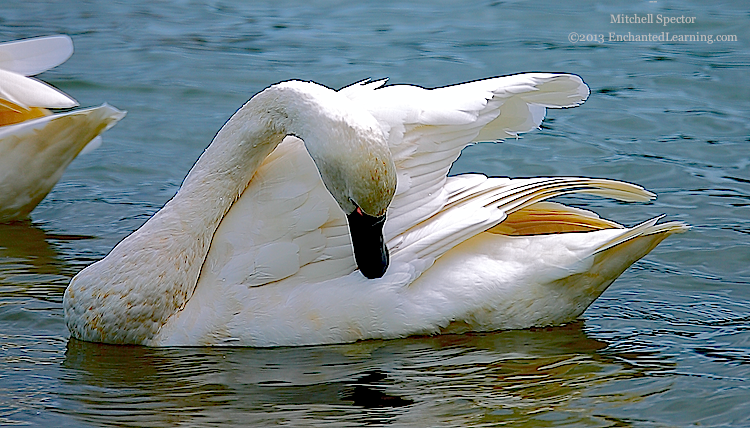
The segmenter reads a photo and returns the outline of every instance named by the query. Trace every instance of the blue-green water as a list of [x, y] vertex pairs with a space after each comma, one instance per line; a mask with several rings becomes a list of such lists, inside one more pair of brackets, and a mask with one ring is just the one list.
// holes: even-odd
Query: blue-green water
[[[76, 160], [27, 222], [0, 227], [0, 425], [75, 426], [263, 426], [277, 423], [298, 426], [734, 426], [750, 426], [750, 91], [750, 10], [744, 2], [574, 2], [424, 2], [383, 1], [355, 5], [351, 2], [217, 1], [48, 2], [0, 0], [0, 41], [58, 33], [71, 35], [77, 52], [67, 63], [40, 76], [89, 106], [107, 102], [130, 113], [105, 135], [102, 148]], [[624, 204], [591, 198], [567, 200], [629, 225], [660, 214], [695, 225], [688, 234], [672, 237], [628, 271], [572, 325], [560, 328], [291, 349], [151, 349], [70, 342], [62, 319], [61, 298], [68, 281], [81, 268], [105, 255], [117, 242], [140, 225], [175, 193], [184, 175], [226, 119], [250, 96], [272, 83], [289, 78], [309, 79], [337, 88], [364, 78], [390, 77], [391, 82], [437, 86], [522, 71], [562, 71], [580, 74], [593, 90], [590, 99], [580, 108], [550, 112], [542, 130], [499, 145], [483, 144], [466, 149], [453, 172], [477, 171], [496, 176], [575, 175], [607, 177], [636, 182], [660, 195], [652, 204]], [[627, 34], [736, 36], [736, 41], [608, 41]], [[696, 17], [693, 24], [616, 24], [610, 15], [651, 15]], [[571, 43], [570, 33], [603, 40]]]

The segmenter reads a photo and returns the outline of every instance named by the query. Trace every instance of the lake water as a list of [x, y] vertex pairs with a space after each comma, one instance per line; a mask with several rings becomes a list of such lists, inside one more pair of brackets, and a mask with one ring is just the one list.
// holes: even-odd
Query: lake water
[[[58, 33], [71, 35], [77, 52], [67, 63], [40, 76], [89, 106], [106, 102], [129, 112], [125, 119], [105, 134], [103, 147], [76, 160], [28, 221], [0, 227], [0, 425], [71, 426], [416, 426], [749, 426], [750, 420], [750, 15], [746, 2], [639, 1], [617, 5], [604, 1], [472, 2], [461, 5], [449, 1], [307, 2], [218, 0], [212, 1], [53, 2], [0, 0], [0, 41]], [[593, 90], [590, 99], [580, 108], [550, 112], [542, 130], [499, 145], [483, 144], [466, 149], [453, 171], [515, 176], [574, 175], [607, 177], [639, 183], [660, 195], [652, 204], [625, 204], [592, 198], [565, 200], [630, 225], [662, 213], [695, 226], [689, 233], [672, 237], [628, 270], [575, 323], [561, 328], [369, 342], [348, 345], [279, 349], [155, 349], [105, 346], [68, 340], [61, 307], [62, 293], [75, 272], [106, 254], [117, 242], [139, 226], [175, 193], [184, 175], [227, 118], [248, 98], [270, 84], [289, 78], [309, 79], [337, 88], [364, 78], [390, 77], [391, 82], [437, 86], [522, 71], [562, 71], [580, 74]], [[650, 15], [654, 24], [612, 23], [612, 15]], [[662, 25], [656, 16], [695, 16], [695, 23]], [[695, 36], [699, 41], [658, 41], [662, 34]], [[622, 36], [653, 34], [653, 41], [622, 40]], [[728, 34], [737, 41], [715, 41]]]

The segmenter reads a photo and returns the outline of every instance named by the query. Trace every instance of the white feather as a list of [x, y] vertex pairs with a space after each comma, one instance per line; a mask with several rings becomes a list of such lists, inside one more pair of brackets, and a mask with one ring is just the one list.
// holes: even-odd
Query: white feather
[[101, 136], [97, 136], [88, 143], [86, 145], [81, 151], [78, 155], [85, 155], [90, 153], [100, 147], [103, 141], [102, 137]]
[[12, 72], [0, 69], [0, 99], [4, 99], [24, 108], [36, 107], [53, 108], [70, 108], [78, 105], [76, 100], [59, 90], [47, 84], [36, 79]]
[[70, 37], [66, 35], [53, 35], [55, 36], [40, 37], [9, 42], [0, 43], [0, 69], [26, 76], [33, 76], [64, 63], [73, 53], [73, 43]]

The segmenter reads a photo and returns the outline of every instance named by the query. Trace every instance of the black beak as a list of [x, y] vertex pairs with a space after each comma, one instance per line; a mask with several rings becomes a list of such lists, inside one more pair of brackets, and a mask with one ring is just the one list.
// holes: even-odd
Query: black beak
[[350, 233], [354, 251], [355, 260], [362, 274], [369, 279], [379, 278], [384, 275], [389, 263], [389, 254], [385, 244], [382, 231], [385, 220], [385, 215], [378, 217], [368, 215], [358, 208], [352, 213], [347, 215]]

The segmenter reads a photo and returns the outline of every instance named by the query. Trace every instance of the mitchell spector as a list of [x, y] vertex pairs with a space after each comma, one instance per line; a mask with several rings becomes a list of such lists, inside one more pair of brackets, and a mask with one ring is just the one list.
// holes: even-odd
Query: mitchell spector
[[644, 15], [632, 14], [634, 15], [620, 14], [610, 14], [610, 23], [621, 24], [651, 24], [655, 22], [664, 26], [671, 24], [692, 24], [696, 22], [696, 17], [691, 17], [682, 15], [680, 16], [665, 16], [661, 14], [656, 15], [656, 21], [654, 21], [654, 15], [650, 13]]

